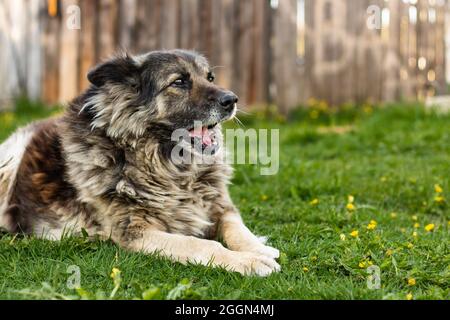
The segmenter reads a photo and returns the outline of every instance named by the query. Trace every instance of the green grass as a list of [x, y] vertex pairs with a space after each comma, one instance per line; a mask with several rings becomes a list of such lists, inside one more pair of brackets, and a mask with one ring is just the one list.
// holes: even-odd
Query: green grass
[[[269, 236], [270, 243], [282, 251], [282, 272], [265, 278], [247, 277], [217, 269], [182, 265], [146, 255], [126, 252], [110, 242], [90, 242], [82, 238], [66, 238], [57, 243], [24, 236], [0, 235], [0, 298], [107, 298], [114, 291], [114, 298], [128, 299], [135, 298], [268, 299], [404, 299], [410, 293], [414, 299], [450, 299], [449, 207], [450, 173], [450, 116], [426, 112], [419, 106], [394, 105], [388, 108], [372, 109], [366, 107], [358, 110], [348, 107], [339, 112], [320, 107], [295, 112], [288, 122], [275, 115], [257, 115], [245, 121], [247, 127], [279, 128], [281, 145], [279, 174], [272, 176], [260, 176], [258, 166], [237, 165], [231, 193], [248, 226], [258, 234]], [[16, 115], [0, 116], [0, 140], [4, 138], [18, 125], [46, 114], [42, 110], [31, 115], [25, 106]], [[381, 290], [368, 290], [366, 268], [370, 263], [381, 268]], [[82, 290], [67, 289], [67, 267], [75, 264], [80, 268]], [[436, 183], [444, 190], [440, 197], [447, 198], [446, 202], [436, 202]], [[346, 208], [349, 195], [353, 195], [356, 210], [350, 211]], [[120, 269], [120, 276], [110, 279], [112, 268]], [[378, 222], [374, 230], [367, 230], [370, 220]], [[429, 232], [423, 228], [429, 224], [435, 224], [434, 230]], [[354, 229], [360, 233], [356, 238], [349, 235]], [[344, 132], [335, 133], [335, 128], [345, 128]], [[415, 285], [408, 285], [408, 279], [415, 279]]]

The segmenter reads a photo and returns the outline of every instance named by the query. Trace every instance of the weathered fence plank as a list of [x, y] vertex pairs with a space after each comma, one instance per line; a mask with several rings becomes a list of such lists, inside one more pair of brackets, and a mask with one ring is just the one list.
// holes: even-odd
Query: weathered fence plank
[[79, 93], [78, 80], [79, 71], [78, 64], [79, 53], [78, 48], [80, 33], [72, 24], [77, 22], [71, 19], [76, 19], [76, 14], [69, 9], [76, 8], [70, 6], [79, 6], [79, 0], [68, 0], [61, 2], [61, 7], [62, 21], [60, 34], [61, 40], [59, 56], [59, 95], [58, 102], [66, 102], [73, 98]]
[[274, 44], [273, 48], [274, 52], [274, 77], [276, 89], [275, 100], [280, 110], [285, 113], [299, 102], [299, 88], [301, 85], [298, 73], [296, 41], [292, 41], [296, 38], [297, 33], [296, 16], [297, 9], [296, 0], [280, 1], [274, 17]]
[[42, 98], [45, 103], [55, 103], [59, 101], [60, 82], [59, 81], [60, 74], [59, 69], [60, 46], [61, 20], [61, 15], [56, 13], [55, 16], [50, 16], [43, 20], [43, 31], [43, 58], [42, 71], [43, 69], [42, 80], [43, 85], [42, 92]]
[[95, 64], [98, 59], [96, 41], [97, 43], [97, 27], [96, 23], [97, 19], [98, 5], [97, 1], [87, 0], [80, 0], [81, 9], [84, 13], [83, 19], [81, 21], [81, 30], [83, 30], [80, 35], [80, 41], [79, 48], [80, 52], [79, 69], [79, 85], [81, 91], [88, 87], [89, 83], [86, 76], [88, 72]]

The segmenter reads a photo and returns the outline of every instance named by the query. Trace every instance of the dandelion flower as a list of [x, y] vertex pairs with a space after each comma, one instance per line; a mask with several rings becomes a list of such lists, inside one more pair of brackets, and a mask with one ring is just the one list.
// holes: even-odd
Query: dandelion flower
[[413, 221], [417, 221], [418, 219], [417, 215], [414, 215], [411, 217]]
[[418, 235], [416, 231], [414, 231], [412, 235], [414, 236], [412, 237], [417, 237]]
[[367, 227], [368, 230], [374, 230], [376, 227], [376, 225], [372, 224], [368, 224]]
[[445, 202], [445, 198], [441, 196], [436, 196], [434, 199], [435, 202], [438, 203], [443, 203]]
[[435, 184], [434, 187], [434, 189], [436, 193], [442, 193], [443, 191], [442, 187], [438, 184]]
[[354, 201], [354, 196], [350, 195], [348, 197], [348, 203], [353, 203]]
[[413, 299], [413, 295], [410, 293], [409, 292], [406, 296], [407, 301], [408, 300], [412, 300]]
[[310, 200], [310, 205], [317, 205], [319, 202], [320, 201], [316, 198], [314, 199], [311, 201]]
[[356, 208], [353, 203], [348, 203], [346, 206], [347, 210], [352, 211], [354, 211]]
[[346, 238], [345, 234], [340, 234], [340, 240], [345, 241], [346, 239]]
[[414, 225], [414, 229], [415, 227], [416, 229], [420, 227], [420, 224], [419, 223], [415, 223]]
[[361, 268], [365, 268], [366, 266], [366, 262], [364, 261], [360, 261], [362, 262], [359, 262], [358, 266]]
[[429, 224], [425, 226], [425, 230], [428, 232], [430, 232], [434, 230], [435, 226], [434, 224]]
[[310, 271], [309, 270], [307, 267], [303, 267], [303, 271], [306, 272]]
[[414, 286], [416, 284], [416, 280], [413, 278], [409, 278], [408, 281], [407, 280], [409, 286]]
[[370, 230], [374, 230], [376, 228], [377, 224], [378, 223], [374, 220], [371, 220], [369, 224], [367, 225], [367, 229]]
[[114, 279], [120, 274], [120, 270], [117, 268], [113, 268], [110, 277]]
[[359, 233], [359, 231], [355, 230], [354, 230], [350, 233], [350, 237], [351, 236], [355, 238], [358, 237]]

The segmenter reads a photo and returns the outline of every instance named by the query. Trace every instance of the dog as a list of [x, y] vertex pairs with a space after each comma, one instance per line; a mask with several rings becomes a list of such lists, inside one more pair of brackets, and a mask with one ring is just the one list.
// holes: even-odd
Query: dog
[[[61, 116], [37, 122], [18, 130], [0, 146], [0, 226], [8, 232], [30, 234], [49, 239], [58, 240], [64, 235], [82, 233], [111, 240], [125, 249], [159, 255], [177, 262], [219, 267], [246, 275], [266, 276], [281, 269], [278, 263], [279, 251], [267, 245], [246, 227], [228, 192], [232, 169], [224, 160], [223, 139], [221, 132], [221, 123], [235, 117], [238, 99], [235, 94], [214, 85], [214, 75], [206, 59], [195, 51], [182, 50], [152, 51], [138, 56], [121, 54], [94, 67], [88, 74], [89, 88], [69, 104]], [[177, 130], [186, 130], [188, 139], [181, 139], [184, 145], [200, 144], [201, 148], [183, 148], [180, 154], [192, 154], [192, 162], [178, 163], [173, 160], [173, 151], [180, 141], [174, 141], [172, 133]], [[209, 148], [208, 163], [199, 161], [199, 153]], [[201, 127], [195, 127], [193, 122], [201, 122]]]

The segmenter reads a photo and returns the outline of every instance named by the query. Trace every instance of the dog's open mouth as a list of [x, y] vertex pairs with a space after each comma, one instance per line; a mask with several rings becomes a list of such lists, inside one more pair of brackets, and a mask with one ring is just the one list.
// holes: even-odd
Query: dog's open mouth
[[191, 144], [194, 146], [200, 146], [200, 144], [203, 151], [207, 148], [212, 148], [216, 146], [217, 146], [218, 142], [216, 140], [216, 134], [215, 130], [214, 130], [217, 125], [217, 123], [211, 125], [200, 127], [201, 126], [195, 127], [189, 130], [189, 135], [191, 139]]

